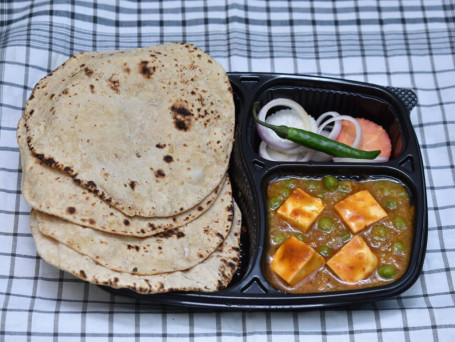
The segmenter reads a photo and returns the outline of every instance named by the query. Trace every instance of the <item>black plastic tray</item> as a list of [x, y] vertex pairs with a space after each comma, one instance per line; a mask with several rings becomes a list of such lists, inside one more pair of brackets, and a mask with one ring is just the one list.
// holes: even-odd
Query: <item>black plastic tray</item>
[[[297, 75], [242, 73], [229, 73], [236, 109], [236, 122], [235, 139], [229, 172], [233, 183], [234, 196], [243, 214], [242, 252], [240, 267], [231, 283], [226, 289], [216, 293], [172, 293], [148, 295], [141, 295], [129, 290], [106, 289], [113, 293], [134, 297], [142, 302], [209, 309], [288, 309], [317, 308], [386, 299], [401, 293], [410, 287], [417, 279], [421, 271], [425, 254], [428, 228], [426, 195], [423, 168], [419, 145], [409, 118], [410, 112], [417, 102], [415, 94], [410, 90], [380, 86], [344, 80]], [[415, 207], [414, 239], [409, 267], [400, 279], [385, 286], [339, 292], [296, 295], [282, 292], [272, 287], [265, 278], [262, 271], [262, 261], [266, 234], [265, 189], [269, 180], [288, 175], [317, 177], [329, 174], [356, 179], [377, 177], [397, 180], [406, 186]], [[308, 113], [315, 117], [329, 110], [333, 110], [356, 117], [364, 117], [382, 125], [392, 138], [392, 156], [388, 162], [380, 164], [336, 163], [318, 163], [274, 162], [262, 159], [257, 153], [259, 140], [251, 114], [252, 103], [256, 101], [263, 103], [277, 97], [287, 97], [300, 102]]]

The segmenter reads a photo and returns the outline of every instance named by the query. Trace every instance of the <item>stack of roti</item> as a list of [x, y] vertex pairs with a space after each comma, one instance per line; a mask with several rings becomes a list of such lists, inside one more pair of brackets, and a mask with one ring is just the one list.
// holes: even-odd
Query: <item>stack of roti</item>
[[235, 114], [230, 84], [224, 69], [208, 55], [193, 45], [174, 43], [126, 51], [76, 54], [37, 84], [26, 105], [24, 116], [18, 124], [17, 138], [21, 153], [23, 174], [23, 196], [32, 208], [31, 227], [39, 255], [51, 264], [89, 282], [119, 288], [128, 288], [140, 293], [156, 293], [172, 291], [216, 291], [228, 285], [238, 267], [241, 214], [233, 199], [231, 185], [227, 171], [232, 146]]

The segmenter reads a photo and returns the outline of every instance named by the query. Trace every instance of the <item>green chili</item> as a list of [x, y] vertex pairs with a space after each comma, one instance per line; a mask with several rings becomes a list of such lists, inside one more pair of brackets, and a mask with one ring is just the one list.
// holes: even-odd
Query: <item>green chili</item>
[[374, 159], [380, 154], [381, 150], [373, 151], [364, 151], [353, 148], [347, 145], [325, 137], [321, 135], [301, 129], [282, 125], [278, 126], [261, 121], [257, 116], [256, 110], [257, 106], [257, 101], [253, 106], [253, 117], [257, 123], [271, 129], [280, 137], [284, 139], [290, 140], [306, 147], [332, 155], [336, 157], [362, 159]]

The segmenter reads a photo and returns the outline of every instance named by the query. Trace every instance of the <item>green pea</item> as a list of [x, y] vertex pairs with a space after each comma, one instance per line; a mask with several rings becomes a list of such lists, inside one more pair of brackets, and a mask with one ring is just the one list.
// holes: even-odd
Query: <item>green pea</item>
[[329, 257], [331, 255], [331, 251], [330, 247], [326, 246], [328, 245], [323, 245], [318, 248], [318, 252], [323, 256], [325, 257]]
[[388, 200], [384, 202], [384, 207], [390, 210], [396, 210], [398, 207], [397, 202], [393, 200]]
[[346, 193], [350, 193], [352, 190], [352, 188], [350, 184], [346, 182], [343, 182], [342, 184], [341, 182], [338, 188], [341, 192]]
[[351, 235], [349, 231], [345, 230], [343, 230], [340, 235], [342, 241], [344, 242], [348, 241], [351, 237]]
[[372, 234], [376, 237], [382, 239], [383, 239], [387, 238], [388, 234], [388, 231], [386, 227], [382, 225], [377, 225], [372, 228]]
[[381, 278], [386, 279], [391, 279], [395, 277], [396, 272], [394, 267], [390, 265], [383, 265], [378, 269], [378, 273]]
[[318, 193], [317, 192], [316, 197], [323, 199], [326, 197], [327, 193], [328, 192], [322, 191]]
[[332, 176], [327, 176], [323, 178], [323, 183], [326, 190], [332, 191], [336, 189], [337, 189], [339, 181], [334, 177]]
[[303, 242], [305, 241], [305, 236], [302, 234], [295, 234], [294, 236], [299, 240]]
[[285, 235], [279, 231], [272, 236], [272, 240], [274, 244], [282, 244], [285, 240]]
[[405, 190], [407, 189], [401, 188], [398, 190], [397, 191], [397, 196], [400, 197], [406, 197], [408, 196], [408, 192]]
[[401, 216], [396, 216], [393, 220], [393, 224], [396, 228], [400, 230], [404, 230], [407, 229], [408, 224], [406, 219]]
[[289, 179], [285, 180], [283, 186], [289, 189], [294, 189], [296, 186], [297, 185], [295, 180]]
[[318, 229], [324, 232], [329, 232], [333, 230], [335, 225], [333, 219], [329, 217], [322, 217], [318, 222]]
[[289, 197], [290, 193], [291, 192], [289, 188], [283, 187], [278, 190], [278, 194], [284, 198], [285, 198]]
[[398, 241], [393, 244], [392, 249], [395, 255], [400, 255], [404, 254], [405, 244], [400, 241]]
[[315, 181], [309, 181], [308, 183], [307, 181], [306, 187], [309, 192], [314, 192], [317, 188], [317, 182]]
[[389, 185], [385, 184], [382, 189], [383, 195], [385, 196], [389, 196], [393, 193], [392, 189]]
[[273, 197], [268, 199], [268, 205], [271, 210], [275, 210], [279, 208], [281, 206], [282, 200], [278, 197]]

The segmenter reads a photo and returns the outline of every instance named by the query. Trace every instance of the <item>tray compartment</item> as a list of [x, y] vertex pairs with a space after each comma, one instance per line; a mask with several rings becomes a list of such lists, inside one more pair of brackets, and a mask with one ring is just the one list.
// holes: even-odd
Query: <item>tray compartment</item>
[[[300, 84], [290, 87], [285, 79], [278, 82], [271, 82], [270, 87], [261, 90], [256, 96], [256, 100], [261, 107], [271, 100], [278, 98], [288, 98], [300, 103], [307, 113], [316, 119], [322, 114], [328, 111], [336, 111], [343, 115], [350, 115], [356, 118], [364, 118], [372, 121], [382, 126], [386, 131], [391, 139], [392, 147], [392, 152], [391, 159], [397, 158], [401, 154], [408, 143], [408, 135], [406, 129], [403, 129], [402, 121], [405, 115], [394, 102], [387, 101], [380, 93], [358, 92], [352, 92], [336, 89], [324, 89], [316, 87], [310, 87]], [[248, 144], [250, 149], [257, 153], [260, 139], [256, 131], [256, 126], [252, 119], [247, 124], [248, 128], [252, 130]]]
[[[330, 175], [342, 180], [351, 180], [359, 182], [370, 180], [387, 180], [398, 183], [404, 186], [409, 196], [411, 205], [417, 208], [423, 206], [422, 199], [423, 197], [419, 186], [410, 175], [397, 168], [388, 166], [379, 167], [376, 165], [361, 165], [355, 169], [354, 173], [351, 167], [340, 168], [335, 165], [317, 165], [307, 166], [300, 164], [293, 163], [288, 165], [278, 165], [267, 170], [263, 175], [261, 181], [261, 190], [262, 196], [260, 205], [266, 207], [267, 203], [267, 188], [269, 184], [275, 180], [292, 177], [310, 179], [321, 179], [325, 176]], [[412, 226], [413, 234], [413, 242], [411, 250], [410, 260], [407, 268], [403, 275], [392, 283], [385, 285], [388, 287], [400, 286], [400, 283], [408, 283], [413, 281], [418, 274], [417, 270], [422, 257], [424, 253], [422, 250], [422, 238], [425, 234], [424, 225], [416, 209]], [[264, 247], [267, 243], [267, 237], [268, 224], [266, 216], [260, 223], [261, 229], [264, 233]], [[265, 273], [266, 262], [267, 256], [264, 248], [264, 252], [261, 259], [261, 270], [265, 280], [268, 283]], [[362, 294], [362, 296], [367, 297], [372, 288], [355, 290], [356, 295]], [[268, 292], [276, 292], [272, 290]]]

